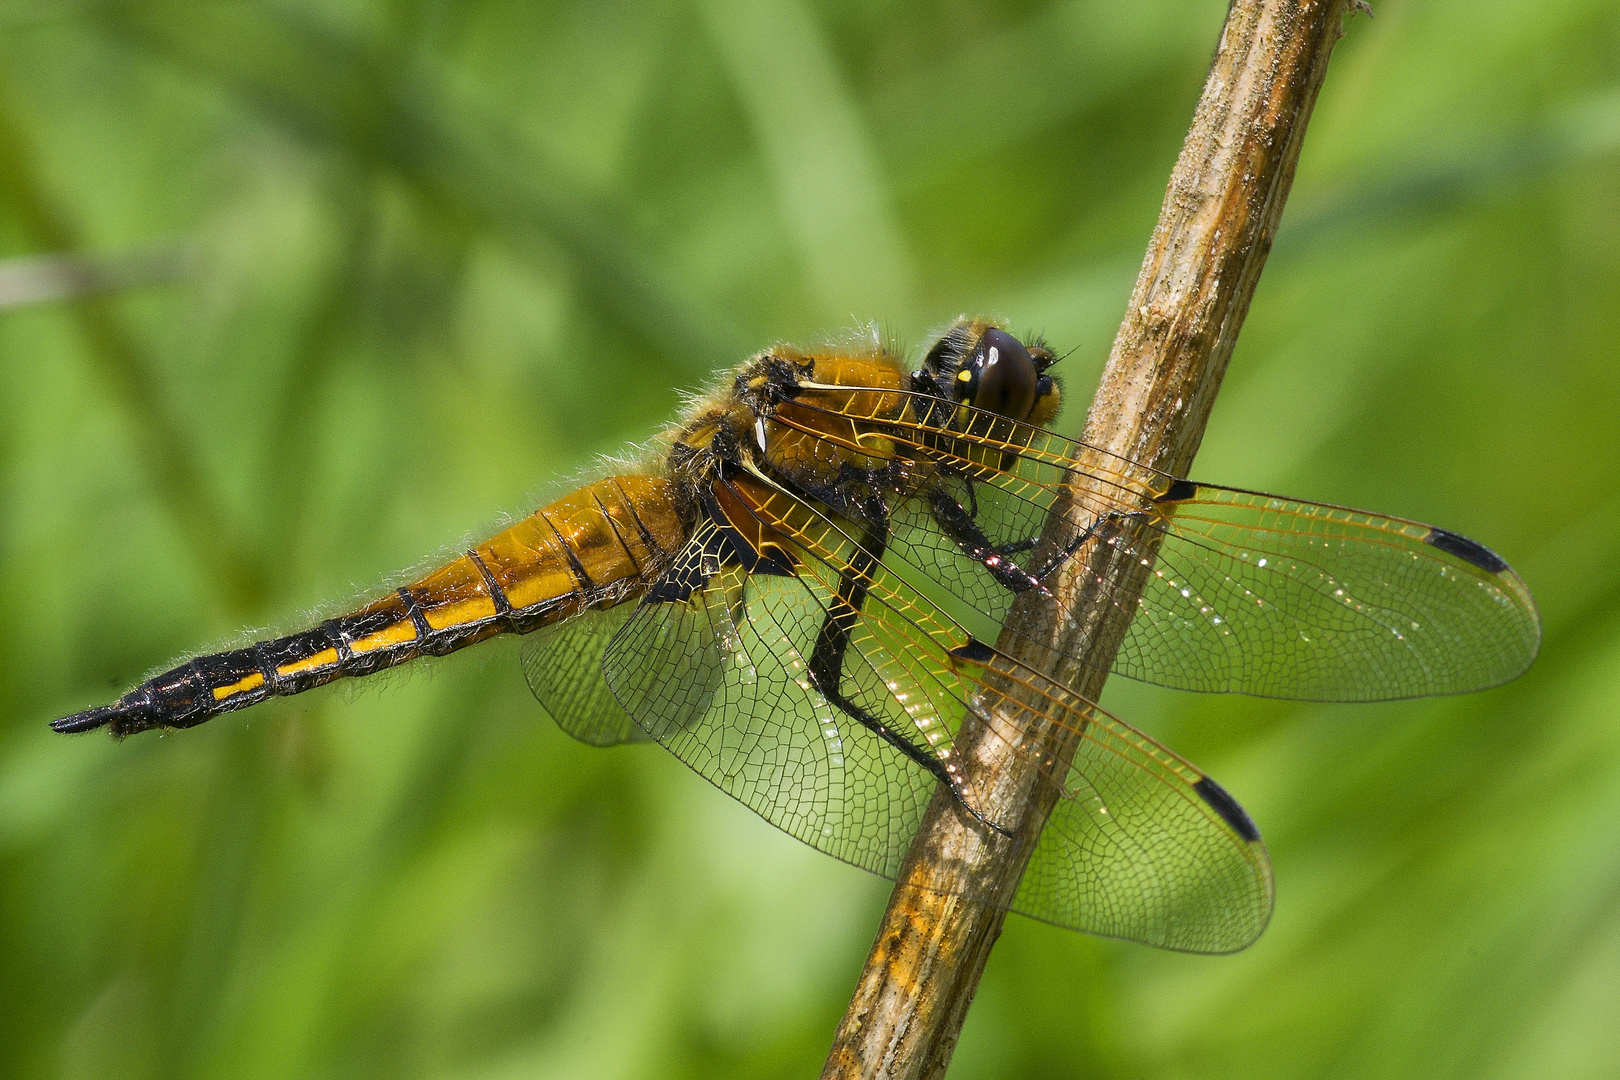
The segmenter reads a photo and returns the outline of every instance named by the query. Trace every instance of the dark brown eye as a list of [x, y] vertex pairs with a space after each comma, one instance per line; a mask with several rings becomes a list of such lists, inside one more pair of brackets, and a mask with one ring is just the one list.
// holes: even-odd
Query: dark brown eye
[[993, 328], [985, 332], [973, 354], [958, 373], [958, 399], [969, 405], [1021, 421], [1029, 416], [1036, 401], [1039, 373], [1029, 351], [1016, 338], [1002, 330]]

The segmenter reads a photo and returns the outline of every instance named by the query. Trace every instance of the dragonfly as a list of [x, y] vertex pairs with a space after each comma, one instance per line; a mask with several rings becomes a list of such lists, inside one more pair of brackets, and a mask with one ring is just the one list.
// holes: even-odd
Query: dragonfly
[[[968, 724], [1029, 763], [1054, 805], [1008, 908], [1060, 926], [1185, 952], [1242, 950], [1263, 932], [1273, 908], [1272, 866], [1258, 829], [1238, 801], [1207, 774], [1030, 662], [1030, 610], [1057, 624], [1069, 619], [1054, 584], [1067, 574], [1127, 626], [1108, 664], [1115, 673], [1167, 687], [1318, 701], [1376, 701], [1486, 689], [1523, 673], [1539, 651], [1540, 621], [1528, 588], [1499, 555], [1463, 535], [1405, 519], [1178, 478], [1053, 432], [1061, 396], [1052, 349], [990, 320], [958, 318], [914, 368], [875, 336], [851, 345], [768, 348], [722, 376], [657, 438], [643, 460], [553, 502], [410, 584], [303, 631], [184, 661], [107, 704], [54, 721], [59, 733], [190, 728], [221, 714], [507, 634], [522, 635], [522, 669], [535, 696], [568, 735], [597, 746], [656, 741], [707, 780], [797, 839], [846, 862], [893, 878], [928, 804], [942, 786], [971, 827], [1012, 833], [1007, 807], [994, 806], [955, 750]], [[1026, 731], [1035, 723], [1068, 736], [1073, 757], [1030, 759]], [[1041, 646], [1096, 666], [1084, 626]]]

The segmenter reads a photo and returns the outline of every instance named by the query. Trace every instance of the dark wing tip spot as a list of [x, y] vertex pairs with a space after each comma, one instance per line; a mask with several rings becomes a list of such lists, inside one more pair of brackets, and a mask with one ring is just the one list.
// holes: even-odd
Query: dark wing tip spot
[[1164, 494], [1157, 497], [1155, 501], [1160, 503], [1188, 501], [1196, 497], [1198, 486], [1195, 482], [1184, 479], [1176, 479]]
[[1494, 552], [1472, 539], [1438, 528], [1431, 528], [1424, 542], [1492, 574], [1500, 574], [1509, 569], [1507, 562]]
[[1228, 825], [1246, 841], [1255, 842], [1260, 839], [1260, 833], [1252, 820], [1236, 800], [1210, 777], [1205, 776], [1193, 787], [1200, 797], [1226, 821]]
[[996, 655], [994, 649], [971, 637], [966, 644], [949, 650], [949, 655], [957, 659], [977, 664], [988, 664]]

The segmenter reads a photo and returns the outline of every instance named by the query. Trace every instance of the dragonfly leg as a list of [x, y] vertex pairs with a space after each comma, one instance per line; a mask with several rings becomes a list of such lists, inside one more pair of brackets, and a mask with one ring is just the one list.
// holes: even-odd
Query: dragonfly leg
[[916, 744], [849, 699], [842, 691], [843, 667], [849, 639], [867, 595], [867, 587], [886, 547], [888, 527], [886, 515], [879, 515], [879, 520], [869, 524], [848, 568], [840, 575], [837, 593], [818, 634], [809, 665], [809, 677], [826, 701], [885, 741], [947, 786], [961, 807], [979, 823], [1010, 838], [1013, 832], [989, 820], [969, 803], [964, 794], [961, 777], [929, 750]]
[[[970, 478], [963, 477], [963, 483], [967, 501], [965, 506], [958, 500], [958, 508], [964, 510], [971, 521], [976, 522], [979, 516], [977, 497], [978, 485]], [[1039, 540], [1038, 535], [1001, 545], [993, 545], [1001, 555], [1006, 556], [1021, 554], [1033, 550]]]
[[1031, 575], [1038, 581], [1043, 581], [1078, 552], [1081, 547], [1101, 530], [1107, 527], [1111, 530], [1123, 522], [1129, 520], [1150, 520], [1154, 515], [1140, 511], [1123, 512], [1115, 511], [1100, 516], [1080, 534], [1069, 541]]
[[1099, 516], [1082, 532], [1067, 542], [1040, 566], [1031, 572], [1011, 558], [1032, 551], [1039, 542], [1038, 536], [998, 546], [982, 530], [975, 519], [975, 513], [944, 490], [932, 493], [930, 507], [937, 525], [970, 557], [983, 564], [997, 582], [1016, 594], [1036, 588], [1042, 595], [1048, 595], [1044, 581], [1072, 557], [1101, 530], [1112, 530], [1127, 520], [1151, 520], [1155, 515], [1142, 511], [1113, 511]]
[[1030, 574], [1009, 556], [1034, 548], [1034, 538], [999, 547], [984, 533], [968, 508], [945, 491], [935, 491], [930, 499], [930, 509], [937, 524], [961, 549], [967, 556], [981, 563], [998, 583], [1016, 594], [1033, 589], [1043, 594], [1047, 592], [1041, 580], [1044, 574]]

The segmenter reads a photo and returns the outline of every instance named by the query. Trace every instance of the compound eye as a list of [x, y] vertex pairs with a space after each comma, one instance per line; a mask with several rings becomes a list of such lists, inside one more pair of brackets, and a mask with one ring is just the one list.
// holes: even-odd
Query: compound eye
[[1035, 405], [1039, 375], [1034, 361], [1026, 347], [1010, 334], [994, 328], [985, 332], [969, 362], [973, 376], [971, 380], [971, 398], [963, 398], [967, 404], [1020, 421], [1027, 419]]

